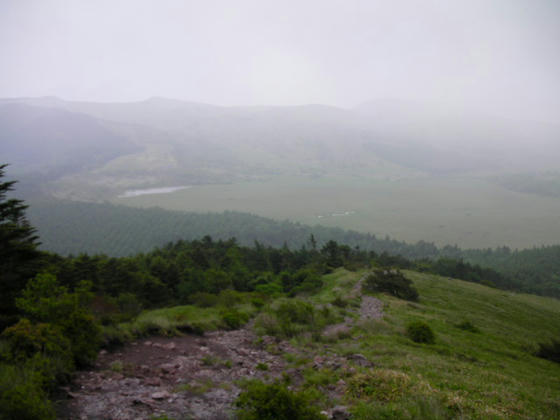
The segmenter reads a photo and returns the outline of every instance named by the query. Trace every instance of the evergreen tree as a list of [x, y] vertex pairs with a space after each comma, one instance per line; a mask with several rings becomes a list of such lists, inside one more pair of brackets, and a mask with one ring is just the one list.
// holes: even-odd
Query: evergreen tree
[[37, 249], [38, 242], [35, 229], [30, 226], [25, 216], [25, 211], [28, 206], [21, 200], [8, 197], [8, 192], [12, 190], [16, 181], [3, 181], [6, 164], [2, 164], [0, 168], [0, 331], [16, 319], [17, 309], [15, 305], [15, 299], [19, 292], [24, 289], [28, 280], [36, 274], [41, 253]]

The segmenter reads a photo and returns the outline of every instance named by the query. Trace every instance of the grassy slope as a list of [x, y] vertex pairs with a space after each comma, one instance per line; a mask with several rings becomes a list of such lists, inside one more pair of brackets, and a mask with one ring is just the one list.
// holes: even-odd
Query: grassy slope
[[[356, 419], [387, 418], [538, 418], [548, 419], [560, 417], [560, 365], [532, 356], [537, 343], [548, 340], [560, 333], [560, 302], [553, 299], [506, 292], [467, 282], [414, 272], [405, 272], [412, 279], [420, 294], [420, 302], [412, 303], [384, 295], [378, 295], [385, 305], [384, 320], [358, 323], [349, 336], [336, 340], [314, 341], [310, 338], [293, 339], [293, 343], [302, 347], [311, 361], [314, 354], [362, 354], [374, 363], [374, 368], [358, 368], [351, 376], [340, 371], [318, 371], [308, 367], [304, 387], [317, 393], [317, 386], [327, 386], [343, 379], [349, 384], [361, 378], [372, 384], [374, 392], [356, 399], [348, 392], [338, 403], [352, 405]], [[218, 312], [215, 308], [205, 309], [183, 306], [144, 313], [139, 320], [169, 326], [184, 323], [217, 321]], [[363, 272], [354, 273], [341, 269], [324, 277], [324, 289], [309, 299], [316, 304], [331, 302], [335, 296], [348, 294]], [[413, 320], [423, 320], [432, 327], [436, 335], [436, 344], [430, 345], [413, 343], [405, 335], [406, 325]], [[456, 328], [457, 323], [470, 320], [481, 332], [475, 333]], [[334, 401], [318, 401], [326, 407]], [[249, 312], [248, 306], [244, 305], [241, 310]]]
[[[420, 303], [410, 303], [386, 296], [380, 296], [386, 305], [384, 322], [369, 322], [362, 328], [363, 338], [355, 347], [375, 363], [378, 368], [401, 372], [407, 375], [414, 386], [393, 402], [396, 406], [418, 396], [444, 399], [445, 405], [468, 417], [483, 418], [558, 418], [560, 414], [560, 365], [531, 356], [538, 342], [547, 340], [560, 332], [560, 303], [556, 300], [533, 296], [509, 293], [466, 282], [407, 271], [420, 293]], [[437, 337], [435, 345], [415, 344], [403, 335], [408, 322], [419, 319], [426, 321], [433, 329]], [[479, 334], [458, 329], [455, 324], [468, 319], [481, 330]], [[341, 350], [345, 349], [346, 343], [339, 343]], [[385, 407], [389, 412], [393, 408]]]

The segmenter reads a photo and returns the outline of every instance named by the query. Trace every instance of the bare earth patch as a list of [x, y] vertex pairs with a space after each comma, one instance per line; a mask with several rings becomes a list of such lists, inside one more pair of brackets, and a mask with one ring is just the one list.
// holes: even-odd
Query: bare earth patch
[[231, 418], [231, 408], [240, 391], [234, 381], [245, 378], [256, 378], [261, 379], [279, 377], [285, 369], [285, 363], [280, 354], [296, 351], [286, 343], [276, 343], [270, 338], [264, 341], [274, 345], [279, 354], [272, 354], [254, 344], [256, 337], [250, 330], [208, 332], [204, 337], [191, 335], [171, 338], [156, 337], [132, 343], [115, 353], [101, 352], [95, 370], [79, 373], [69, 394], [71, 398], [62, 415], [69, 419], [112, 419], [116, 420], [143, 419], [165, 414], [173, 418], [218, 419]]

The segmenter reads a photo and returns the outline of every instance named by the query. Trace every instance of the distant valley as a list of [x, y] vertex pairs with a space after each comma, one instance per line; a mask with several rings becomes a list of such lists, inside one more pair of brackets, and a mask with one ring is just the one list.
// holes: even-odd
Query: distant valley
[[[357, 230], [413, 242], [425, 240], [468, 247], [493, 247], [503, 245], [520, 248], [556, 243], [560, 235], [557, 163], [560, 152], [560, 127], [549, 124], [511, 121], [468, 113], [424, 111], [419, 105], [394, 101], [376, 101], [351, 109], [316, 105], [285, 107], [225, 107], [156, 98], [134, 103], [101, 103], [71, 102], [51, 97], [0, 100], [0, 155], [11, 165], [8, 172], [21, 181], [17, 189], [27, 198], [50, 197], [91, 202], [110, 201], [126, 205], [198, 212], [236, 210], [274, 218]], [[324, 216], [348, 212], [344, 218]], [[192, 188], [167, 190], [184, 185]]]

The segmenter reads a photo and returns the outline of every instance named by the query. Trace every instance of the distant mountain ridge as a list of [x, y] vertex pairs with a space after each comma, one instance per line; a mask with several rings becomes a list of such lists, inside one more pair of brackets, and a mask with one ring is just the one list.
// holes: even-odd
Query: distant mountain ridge
[[95, 200], [113, 197], [126, 189], [183, 184], [226, 183], [281, 175], [314, 176], [344, 172], [354, 175], [382, 173], [403, 176], [488, 173], [554, 168], [560, 155], [560, 127], [545, 124], [514, 122], [469, 115], [457, 115], [451, 112], [429, 112], [414, 104], [374, 102], [350, 110], [323, 105], [227, 107], [153, 97], [141, 102], [119, 103], [72, 102], [52, 97], [0, 99], [0, 153], [4, 161], [13, 164], [13, 170], [25, 174], [49, 173], [54, 174], [43, 188], [47, 193], [64, 198]]

